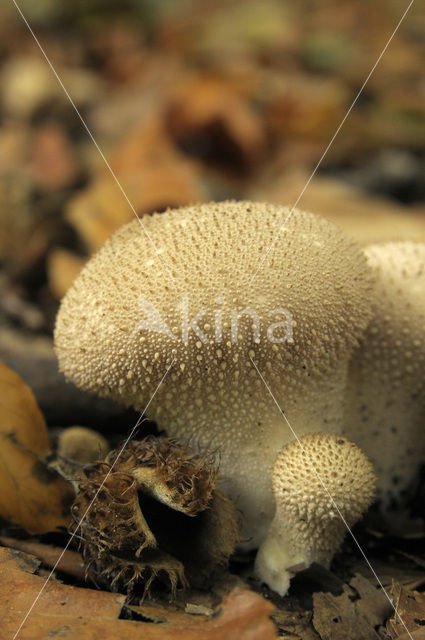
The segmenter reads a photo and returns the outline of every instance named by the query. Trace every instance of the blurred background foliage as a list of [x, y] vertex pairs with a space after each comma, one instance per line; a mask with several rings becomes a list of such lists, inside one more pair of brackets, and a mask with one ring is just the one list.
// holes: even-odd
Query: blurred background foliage
[[[178, 0], [74, 0], [20, 0], [19, 5], [139, 215], [199, 201], [249, 198], [294, 203], [408, 4], [395, 0], [314, 0]], [[50, 334], [58, 302], [86, 260], [117, 227], [134, 216], [11, 0], [0, 0], [0, 319], [3, 326]], [[424, 176], [425, 104], [424, 52], [425, 11], [418, 1], [411, 9], [320, 166], [319, 170], [298, 205], [333, 219], [361, 242], [402, 238], [425, 238]]]

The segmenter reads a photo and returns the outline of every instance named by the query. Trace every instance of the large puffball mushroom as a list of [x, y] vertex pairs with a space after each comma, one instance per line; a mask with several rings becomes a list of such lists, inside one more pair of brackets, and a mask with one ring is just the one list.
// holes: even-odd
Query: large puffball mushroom
[[361, 517], [372, 503], [374, 496], [376, 479], [372, 465], [359, 448], [352, 442], [333, 434], [316, 433], [308, 435], [285, 446], [278, 455], [272, 474], [272, 487], [276, 502], [276, 512], [268, 533], [257, 554], [255, 569], [258, 577], [281, 595], [285, 595], [295, 573], [316, 562], [328, 567], [334, 554], [341, 544], [348, 527], [352, 527]]
[[[349, 358], [369, 320], [369, 277], [366, 261], [358, 247], [332, 224], [316, 216], [295, 209], [290, 217], [288, 207], [250, 202], [223, 202], [186, 207], [143, 218], [146, 234], [137, 221], [127, 224], [110, 237], [98, 253], [87, 264], [63, 300], [56, 321], [55, 342], [61, 370], [78, 386], [101, 396], [107, 396], [143, 411], [149, 402], [147, 414], [170, 435], [221, 452], [219, 487], [227, 492], [243, 514], [242, 536], [252, 548], [260, 543], [275, 512], [269, 475], [277, 453], [293, 436], [255, 369], [254, 362], [300, 436], [312, 431], [340, 432], [342, 426], [343, 400]], [[259, 262], [268, 253], [259, 270]]]
[[425, 457], [425, 244], [410, 242], [393, 242], [386, 244], [368, 246], [364, 251], [373, 275], [373, 290], [371, 296], [373, 307], [373, 317], [365, 333], [360, 349], [355, 352], [350, 368], [344, 424], [344, 433], [358, 444], [374, 463], [378, 479], [378, 495], [384, 507], [401, 497], [417, 473]]

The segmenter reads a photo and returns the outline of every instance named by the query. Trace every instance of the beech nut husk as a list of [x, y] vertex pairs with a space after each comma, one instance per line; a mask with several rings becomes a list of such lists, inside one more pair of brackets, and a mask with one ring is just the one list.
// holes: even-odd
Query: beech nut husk
[[87, 577], [100, 586], [127, 593], [131, 599], [141, 599], [147, 595], [153, 586], [164, 589], [175, 596], [177, 588], [193, 587], [207, 588], [218, 574], [226, 569], [229, 558], [239, 537], [232, 503], [222, 492], [214, 488], [218, 470], [215, 454], [195, 454], [171, 439], [150, 436], [140, 441], [133, 441], [122, 451], [118, 449], [110, 452], [105, 461], [86, 467], [72, 507], [73, 522], [71, 528], [80, 539]]

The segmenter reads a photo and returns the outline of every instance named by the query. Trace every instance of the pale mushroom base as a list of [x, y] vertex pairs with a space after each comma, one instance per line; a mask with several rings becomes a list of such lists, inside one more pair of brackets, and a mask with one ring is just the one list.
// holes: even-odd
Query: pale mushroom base
[[291, 556], [285, 549], [283, 543], [279, 538], [278, 533], [275, 537], [270, 530], [270, 534], [265, 540], [261, 546], [257, 554], [255, 564], [255, 574], [273, 590], [283, 597], [288, 592], [291, 580], [297, 572], [307, 567], [312, 562], [307, 562], [302, 552]]
[[[304, 536], [300, 536], [300, 542], [305, 543], [298, 546], [294, 537], [294, 533], [281, 527], [280, 519], [276, 518], [273, 522], [268, 533], [257, 554], [255, 564], [255, 574], [273, 590], [283, 597], [289, 589], [291, 579], [299, 572], [307, 568], [314, 562], [329, 568], [333, 556], [343, 541], [346, 530], [338, 515], [331, 514], [322, 518], [322, 527], [326, 530], [326, 520], [339, 519], [336, 527], [328, 527], [333, 529], [333, 536], [329, 535], [324, 538], [311, 540], [312, 544], [307, 544]], [[332, 537], [332, 544], [322, 548], [318, 545], [325, 543]], [[296, 522], [291, 529], [296, 527]]]

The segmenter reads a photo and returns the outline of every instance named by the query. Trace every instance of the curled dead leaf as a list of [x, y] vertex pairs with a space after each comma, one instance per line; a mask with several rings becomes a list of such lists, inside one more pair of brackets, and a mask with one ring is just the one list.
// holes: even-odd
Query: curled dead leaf
[[392, 639], [403, 637], [425, 638], [424, 630], [425, 618], [425, 595], [417, 591], [412, 591], [397, 583], [393, 582], [390, 592], [392, 598], [397, 612], [387, 621], [386, 630]]
[[0, 515], [7, 520], [22, 527], [30, 533], [43, 533], [67, 526], [69, 505], [72, 495], [71, 487], [65, 480], [48, 470], [44, 462], [45, 456], [51, 452], [46, 424], [30, 389], [16, 373], [1, 363], [0, 364]]

